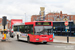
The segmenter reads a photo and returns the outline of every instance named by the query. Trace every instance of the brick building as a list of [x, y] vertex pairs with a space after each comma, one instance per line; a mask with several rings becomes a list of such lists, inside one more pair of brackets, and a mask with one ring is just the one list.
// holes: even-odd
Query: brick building
[[[60, 13], [55, 12], [51, 12], [47, 14], [46, 13], [45, 20], [48, 21], [66, 21], [64, 20], [71, 21], [71, 20], [75, 21], [75, 15], [73, 15], [63, 14], [61, 10]], [[31, 21], [39, 20], [40, 16], [41, 15], [32, 15], [31, 17]]]
[[31, 17], [31, 21], [34, 21], [39, 19], [40, 15], [32, 15]]

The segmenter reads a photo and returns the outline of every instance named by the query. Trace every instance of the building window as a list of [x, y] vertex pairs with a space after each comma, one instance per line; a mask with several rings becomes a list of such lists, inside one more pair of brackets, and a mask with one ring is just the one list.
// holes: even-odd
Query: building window
[[51, 14], [50, 17], [52, 17]]
[[50, 19], [47, 20], [50, 21]]
[[34, 19], [35, 21], [35, 18]]
[[52, 19], [48, 19], [48, 21], [52, 21]]
[[53, 14], [55, 14], [54, 12]]
[[56, 15], [55, 16], [56, 18]]
[[59, 16], [58, 14], [57, 16]]
[[48, 17], [49, 19], [49, 14]]
[[73, 16], [70, 17], [73, 18]]

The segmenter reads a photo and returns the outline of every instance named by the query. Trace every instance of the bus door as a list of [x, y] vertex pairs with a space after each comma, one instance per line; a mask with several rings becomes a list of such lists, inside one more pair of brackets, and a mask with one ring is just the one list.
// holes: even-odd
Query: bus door
[[20, 29], [19, 27], [20, 31], [19, 38], [23, 40], [27, 40], [27, 35], [28, 37], [27, 32], [27, 28], [26, 30], [24, 25], [22, 25], [21, 27], [20, 25]]

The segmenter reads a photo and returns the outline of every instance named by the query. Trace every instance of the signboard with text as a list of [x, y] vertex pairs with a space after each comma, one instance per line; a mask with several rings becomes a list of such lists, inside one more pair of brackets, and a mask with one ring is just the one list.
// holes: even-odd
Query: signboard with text
[[66, 26], [66, 29], [69, 29], [69, 26]]
[[51, 25], [51, 22], [36, 22], [36, 25]]

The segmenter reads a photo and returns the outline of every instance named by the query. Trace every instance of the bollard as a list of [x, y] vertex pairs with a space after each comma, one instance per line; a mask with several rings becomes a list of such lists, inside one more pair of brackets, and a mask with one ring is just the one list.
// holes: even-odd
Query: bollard
[[2, 33], [3, 36], [1, 41], [6, 41], [6, 33], [5, 35], [3, 31], [3, 35]]
[[69, 34], [67, 32], [67, 43], [69, 43]]
[[54, 37], [54, 32], [53, 34], [53, 39]]

